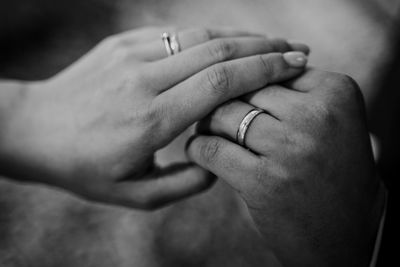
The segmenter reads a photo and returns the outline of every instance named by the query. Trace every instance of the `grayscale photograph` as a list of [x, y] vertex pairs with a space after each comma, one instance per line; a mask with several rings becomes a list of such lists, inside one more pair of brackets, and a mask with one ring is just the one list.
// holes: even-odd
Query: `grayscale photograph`
[[0, 267], [392, 267], [396, 266], [394, 220], [400, 140], [400, 0], [0, 0]]

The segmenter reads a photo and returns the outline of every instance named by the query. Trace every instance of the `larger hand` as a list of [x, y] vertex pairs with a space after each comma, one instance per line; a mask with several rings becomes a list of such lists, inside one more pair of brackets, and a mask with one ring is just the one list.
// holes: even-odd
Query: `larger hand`
[[9, 104], [10, 108], [8, 114], [2, 113], [2, 126], [0, 138], [0, 171], [4, 174], [17, 178], [41, 181], [68, 189], [90, 199], [132, 207], [153, 208], [204, 190], [210, 182], [206, 175], [186, 175], [200, 172], [200, 168], [189, 165], [174, 165], [161, 169], [154, 166], [153, 158], [154, 152], [163, 147], [194, 122], [205, 116], [216, 107], [227, 100], [271, 83], [289, 79], [301, 73], [304, 65], [291, 55], [278, 53], [266, 54], [274, 51], [283, 52], [296, 48], [307, 50], [304, 45], [292, 46], [282, 40], [269, 40], [259, 35], [227, 30], [192, 30], [181, 32], [180, 37], [183, 52], [168, 58], [159, 34], [167, 29], [151, 28], [126, 33], [108, 38], [78, 62], [52, 79], [35, 83], [22, 90], [18, 101]]
[[[370, 259], [382, 208], [383, 194], [376, 175], [369, 137], [365, 121], [364, 106], [361, 94], [356, 84], [347, 76], [310, 69], [306, 74], [285, 85], [274, 85], [248, 95], [242, 99], [229, 102], [212, 113], [199, 127], [201, 132], [217, 136], [200, 135], [193, 139], [188, 148], [189, 154], [194, 161], [227, 181], [242, 195], [260, 232], [265, 238], [267, 245], [271, 247], [285, 266], [367, 266]], [[246, 136], [246, 143], [251, 152], [234, 143], [239, 123], [248, 111], [256, 107], [263, 109], [268, 113], [259, 114], [252, 122]]]

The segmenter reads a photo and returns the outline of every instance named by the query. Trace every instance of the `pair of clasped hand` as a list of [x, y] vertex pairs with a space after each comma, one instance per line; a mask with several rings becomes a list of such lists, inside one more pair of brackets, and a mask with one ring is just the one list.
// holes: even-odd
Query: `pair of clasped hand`
[[[244, 200], [257, 228], [267, 244], [283, 263], [289, 266], [341, 266], [368, 266], [383, 203], [383, 191], [377, 178], [366, 124], [363, 99], [357, 84], [348, 76], [306, 67], [309, 48], [304, 44], [288, 42], [282, 39], [269, 39], [258, 33], [220, 29], [195, 29], [178, 31], [180, 51], [169, 57], [160, 36], [164, 32], [177, 32], [168, 28], [144, 28], [109, 37], [77, 62], [56, 76], [44, 81], [24, 83], [4, 123], [0, 144], [1, 156], [7, 167], [3, 172], [10, 177], [42, 182], [63, 188], [90, 200], [142, 209], [154, 209], [199, 193], [210, 187], [215, 179], [208, 171], [227, 182]], [[157, 165], [154, 154], [198, 121], [197, 133], [187, 142], [186, 151], [190, 162], [161, 167]], [[239, 126], [244, 132], [245, 141], [237, 142]]]

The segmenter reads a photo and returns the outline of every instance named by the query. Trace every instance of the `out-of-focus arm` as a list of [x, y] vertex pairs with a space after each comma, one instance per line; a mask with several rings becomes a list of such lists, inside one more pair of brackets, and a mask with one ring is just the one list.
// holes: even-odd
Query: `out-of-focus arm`
[[385, 200], [384, 207], [380, 222], [376, 239], [373, 253], [371, 261], [369, 267], [375, 267], [377, 263], [379, 253], [381, 246], [382, 237], [385, 223], [387, 207], [388, 192], [386, 188], [385, 189]]

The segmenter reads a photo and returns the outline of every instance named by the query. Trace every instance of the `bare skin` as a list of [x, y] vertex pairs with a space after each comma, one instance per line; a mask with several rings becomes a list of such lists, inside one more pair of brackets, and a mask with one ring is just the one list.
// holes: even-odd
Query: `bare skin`
[[[168, 59], [158, 37], [159, 32], [172, 29], [148, 28], [109, 37], [74, 65], [50, 79], [34, 83], [11, 81], [3, 81], [1, 89], [2, 130], [0, 143], [1, 173], [17, 180], [29, 182], [39, 182], [64, 189], [89, 200], [133, 208], [153, 209], [201, 192], [213, 183], [215, 178], [206, 171], [185, 162], [183, 146], [178, 144], [167, 145], [193, 123], [204, 117], [216, 107], [226, 101], [271, 83], [283, 81], [297, 76], [302, 73], [306, 60], [307, 46], [300, 44], [289, 44], [285, 41], [277, 39], [270, 40], [261, 35], [239, 31], [197, 29], [180, 32], [180, 38], [184, 51]], [[85, 264], [116, 262], [121, 265], [133, 262], [151, 267], [151, 254], [159, 253], [150, 246], [155, 238], [162, 238], [157, 231], [145, 232], [140, 231], [132, 235], [133, 240], [124, 235], [120, 237], [115, 231], [131, 227], [140, 221], [152, 229], [157, 226], [175, 229], [182, 224], [167, 219], [179, 206], [148, 215], [129, 211], [99, 206], [94, 210], [91, 204], [66, 197], [62, 202], [56, 195], [29, 195], [29, 188], [23, 197], [27, 205], [11, 214], [4, 213], [6, 223], [2, 263], [7, 266], [16, 266], [32, 262], [41, 262], [42, 266]], [[56, 210], [59, 218], [73, 216], [72, 225], [78, 217], [82, 224], [94, 222], [95, 227], [88, 226], [89, 232], [73, 241], [82, 244], [111, 236], [114, 245], [101, 242], [66, 261], [59, 258], [69, 248], [70, 241], [55, 241], [62, 252], [55, 250], [43, 259], [37, 260], [43, 249], [53, 245], [50, 236], [54, 236], [54, 240], [60, 240], [68, 230], [50, 228], [44, 231], [35, 232], [20, 230], [21, 224], [13, 224], [14, 220], [22, 221], [19, 214], [35, 216], [29, 210]], [[164, 147], [175, 150], [176, 145], [180, 146], [180, 154], [175, 152], [180, 164], [171, 161], [170, 155], [158, 150]], [[179, 258], [172, 251], [161, 253], [160, 257], [173, 261], [187, 261], [185, 253]], [[157, 242], [162, 250], [178, 248], [180, 243], [170, 246], [162, 245], [171, 238], [169, 230], [165, 230], [166, 239]], [[141, 256], [132, 257], [130, 250], [124, 251], [124, 243], [128, 249], [136, 240], [140, 240], [135, 249]], [[239, 207], [237, 198], [228, 196], [224, 202], [231, 206]], [[48, 218], [36, 214], [43, 230]], [[193, 246], [195, 250], [209, 242], [207, 237]], [[215, 224], [215, 218], [207, 217], [205, 223]], [[263, 255], [270, 259], [263, 246], [258, 246]], [[127, 227], [115, 228], [116, 223], [128, 223]], [[205, 257], [198, 256], [193, 261], [205, 262]], [[207, 236], [218, 232], [206, 228]], [[252, 243], [244, 242], [247, 251], [252, 251], [249, 247]], [[221, 206], [213, 205], [217, 213], [221, 211]], [[24, 254], [33, 243], [36, 248]], [[244, 220], [241, 227], [250, 228]], [[286, 52], [297, 49], [304, 52]], [[1, 189], [9, 188], [6, 182]], [[10, 201], [20, 201], [15, 197]], [[160, 154], [154, 159], [157, 150]]]
[[[240, 100], [231, 101], [217, 109], [199, 125], [200, 133], [189, 143], [188, 152], [193, 161], [209, 170], [228, 183], [239, 193], [246, 203], [255, 224], [268, 245], [275, 253], [285, 266], [368, 266], [371, 257], [384, 200], [384, 191], [377, 176], [370, 141], [366, 124], [363, 98], [356, 83], [348, 76], [316, 70], [309, 70], [302, 76], [282, 85], [273, 85], [245, 96]], [[252, 123], [246, 137], [248, 150], [235, 143], [237, 127], [244, 115], [255, 107], [261, 108], [267, 112], [257, 116]]]
[[[234, 201], [228, 201], [236, 193], [220, 181], [207, 193], [184, 202], [180, 205], [169, 207], [165, 212], [150, 215], [112, 207], [105, 207], [81, 201], [77, 198], [54, 189], [2, 180], [1, 185], [2, 191], [0, 195], [2, 228], [1, 233], [7, 233], [7, 229], [20, 233], [17, 237], [12, 238], [12, 243], [6, 242], [10, 237], [2, 239], [1, 245], [2, 259], [15, 259], [14, 263], [5, 266], [26, 266], [31, 259], [40, 266], [110, 266], [113, 262], [119, 266], [177, 266], [169, 261], [162, 259], [174, 257], [193, 266], [222, 266], [221, 262], [231, 266], [254, 266], [255, 262], [270, 258], [264, 253], [245, 246], [246, 236], [253, 239], [250, 243], [258, 248], [258, 240], [247, 227], [239, 227], [245, 215]], [[234, 23], [240, 27], [250, 27], [290, 36], [297, 39], [310, 40], [316, 52], [312, 58], [321, 66], [328, 69], [343, 69], [355, 75], [362, 84], [362, 89], [370, 95], [368, 89], [375, 86], [369, 81], [374, 79], [373, 70], [382, 67], [373, 60], [363, 62], [369, 58], [369, 51], [377, 51], [376, 41], [383, 40], [384, 29], [378, 25], [365, 27], [371, 33], [355, 36], [349, 41], [346, 37], [351, 28], [344, 26], [350, 24], [371, 25], [371, 20], [366, 16], [360, 20], [359, 11], [348, 2], [344, 5], [332, 1], [337, 11], [332, 13], [345, 15], [343, 19], [326, 18], [321, 11], [326, 10], [326, 1], [317, 0], [299, 10], [282, 8], [279, 14], [269, 5], [270, 1], [247, 8], [249, 12], [241, 15], [246, 19], [238, 20], [235, 16], [239, 12], [227, 13], [221, 9], [227, 23]], [[151, 23], [181, 23], [185, 25], [193, 22], [193, 16], [203, 23], [209, 23], [216, 20], [220, 13], [213, 13], [196, 17], [199, 8], [213, 6], [214, 1], [197, 1], [199, 7], [180, 14], [178, 8], [186, 6], [177, 1], [171, 7], [168, 1], [169, 15], [160, 21], [158, 9], [143, 4], [145, 8], [142, 17], [135, 17], [137, 6], [123, 10], [120, 27], [124, 29], [147, 23], [150, 17], [154, 17]], [[65, 64], [67, 58], [74, 58], [87, 48], [75, 45], [76, 41], [67, 43], [56, 52], [46, 50], [46, 55], [53, 52], [54, 56], [37, 62], [30, 62], [28, 58], [20, 63], [20, 72], [15, 66], [8, 72], [22, 75], [21, 69], [30, 73], [40, 66], [42, 76], [50, 72], [43, 69]], [[205, 255], [210, 259], [205, 263], [198, 259], [213, 243], [220, 255]], [[155, 252], [158, 261], [150, 260], [152, 255], [146, 247], [158, 243], [165, 253]], [[276, 25], [277, 18], [296, 15], [294, 28], [292, 22]], [[170, 225], [185, 226], [185, 235], [176, 235], [177, 230]], [[310, 20], [317, 20], [320, 30], [308, 27]], [[203, 239], [199, 239], [199, 229], [207, 229], [208, 235]], [[337, 40], [347, 39], [346, 46], [336, 46]], [[311, 16], [305, 21], [304, 11], [322, 16]], [[205, 211], [222, 216], [204, 217]], [[238, 10], [242, 8], [237, 2], [228, 1]], [[172, 223], [151, 223], [163, 216], [163, 221]], [[160, 236], [169, 237], [165, 242], [160, 242]], [[170, 161], [167, 152], [162, 161]], [[89, 234], [85, 229], [93, 228], [97, 229]], [[184, 139], [177, 147], [182, 148], [184, 144]], [[239, 233], [233, 239], [231, 232]], [[372, 46], [368, 48], [360, 49], [363, 45]], [[141, 255], [142, 261], [138, 261], [137, 255]], [[66, 261], [65, 253], [71, 255]], [[105, 24], [97, 28], [106, 29]], [[193, 247], [187, 247], [194, 240]], [[193, 258], [193, 251], [199, 256]], [[68, 56], [58, 57], [60, 53]], [[362, 53], [361, 57], [352, 56]], [[302, 8], [300, 2], [296, 8]], [[80, 214], [86, 214], [85, 220]], [[213, 238], [216, 234], [221, 238]]]
[[[306, 61], [298, 62], [297, 57], [306, 58], [304, 52], [272, 53], [276, 51], [286, 52], [294, 49], [283, 40], [269, 40], [260, 35], [229, 30], [189, 30], [180, 34], [185, 51], [175, 56], [168, 58], [156, 35], [166, 29], [150, 28], [128, 32], [108, 38], [71, 67], [48, 80], [22, 84], [18, 89], [18, 83], [9, 82], [2, 89], [2, 131], [0, 141], [1, 173], [15, 179], [43, 182], [69, 190], [91, 200], [137, 208], [156, 208], [197, 193], [208, 187], [214, 181], [198, 167], [183, 163], [161, 167], [154, 160], [155, 152], [164, 147], [193, 123], [204, 117], [216, 107], [226, 101], [268, 84], [293, 78], [301, 73]], [[274, 66], [266, 70], [265, 65]], [[300, 45], [303, 50], [308, 48]]]

